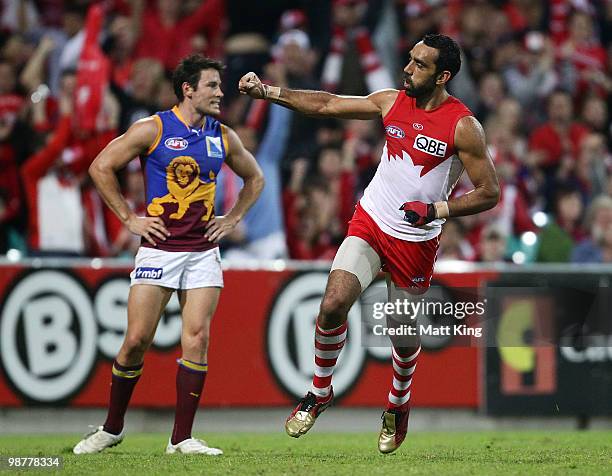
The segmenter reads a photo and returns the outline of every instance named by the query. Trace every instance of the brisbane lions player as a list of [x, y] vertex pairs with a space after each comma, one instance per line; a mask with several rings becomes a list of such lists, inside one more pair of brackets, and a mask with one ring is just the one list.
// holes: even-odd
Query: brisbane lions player
[[[384, 89], [363, 97], [338, 96], [326, 92], [294, 90], [263, 84], [254, 73], [247, 73], [239, 82], [240, 92], [258, 99], [265, 99], [308, 115], [349, 119], [383, 119], [387, 141], [377, 171], [356, 207], [347, 235], [334, 259], [316, 323], [315, 340], [315, 373], [311, 389], [286, 420], [286, 433], [296, 438], [306, 433], [333, 399], [332, 374], [347, 334], [347, 314], [352, 305], [382, 269], [386, 274], [390, 300], [406, 297], [405, 293], [423, 293], [430, 286], [442, 225], [446, 218], [475, 214], [494, 207], [499, 199], [499, 186], [492, 161], [487, 151], [483, 129], [467, 107], [446, 91], [446, 85], [460, 70], [460, 50], [455, 41], [445, 35], [426, 35], [411, 51], [404, 72], [404, 90]], [[410, 387], [420, 349], [420, 342], [413, 340], [409, 343], [392, 340], [393, 377], [377, 446], [382, 453], [391, 453], [400, 446], [406, 435], [409, 411]], [[465, 168], [475, 189], [449, 201], [450, 193]]]

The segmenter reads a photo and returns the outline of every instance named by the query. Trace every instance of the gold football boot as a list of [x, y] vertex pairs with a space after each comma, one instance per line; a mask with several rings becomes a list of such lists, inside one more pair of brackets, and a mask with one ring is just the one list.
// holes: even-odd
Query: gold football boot
[[391, 453], [400, 447], [406, 436], [410, 409], [409, 407], [405, 411], [401, 411], [398, 409], [393, 409], [384, 411], [381, 418], [382, 420], [382, 427], [379, 435], [378, 444], [378, 448], [381, 453]]
[[333, 388], [327, 400], [318, 403], [316, 396], [312, 392], [308, 392], [301, 400], [286, 420], [285, 428], [288, 435], [292, 437], [297, 438], [308, 432], [312, 427], [320, 414], [331, 405], [333, 398]]

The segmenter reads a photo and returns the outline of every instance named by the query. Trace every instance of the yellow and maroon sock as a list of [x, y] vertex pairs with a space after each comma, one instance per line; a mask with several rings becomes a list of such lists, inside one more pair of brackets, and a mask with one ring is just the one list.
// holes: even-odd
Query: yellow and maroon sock
[[103, 427], [105, 431], [117, 435], [122, 431], [124, 423], [124, 417], [134, 388], [142, 373], [143, 364], [132, 366], [123, 366], [114, 361], [112, 371], [112, 378], [109, 407], [107, 417]]
[[194, 362], [184, 359], [180, 359], [177, 372], [176, 382], [177, 400], [174, 426], [171, 441], [174, 445], [191, 437], [191, 433], [196, 411], [199, 403], [208, 369], [207, 363], [200, 363]]

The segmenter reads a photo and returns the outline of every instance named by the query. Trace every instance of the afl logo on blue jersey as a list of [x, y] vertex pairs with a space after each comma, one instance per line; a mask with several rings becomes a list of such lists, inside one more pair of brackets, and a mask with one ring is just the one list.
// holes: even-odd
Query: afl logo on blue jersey
[[402, 139], [405, 137], [405, 133], [402, 129], [398, 127], [393, 125], [390, 125], [385, 128], [386, 133], [390, 136], [397, 139]]
[[188, 146], [188, 141], [183, 138], [176, 137], [172, 137], [167, 139], [166, 139], [164, 143], [166, 148], [177, 151], [183, 150], [187, 148]]

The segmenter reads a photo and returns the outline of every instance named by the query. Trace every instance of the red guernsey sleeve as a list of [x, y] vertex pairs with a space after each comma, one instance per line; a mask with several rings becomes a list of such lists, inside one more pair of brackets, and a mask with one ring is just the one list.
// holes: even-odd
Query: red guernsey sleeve
[[29, 218], [29, 233], [30, 243], [34, 248], [38, 248], [38, 234], [37, 185], [39, 180], [46, 175], [49, 170], [55, 163], [65, 147], [68, 145], [71, 134], [71, 117], [63, 117], [58, 124], [58, 128], [48, 144], [42, 149], [27, 160], [22, 166], [20, 171], [26, 199], [29, 207], [28, 220]]
[[24, 163], [21, 169], [21, 173], [24, 184], [28, 182], [37, 181], [42, 177], [47, 174], [48, 170], [52, 167], [60, 155], [64, 148], [68, 146], [71, 134], [71, 117], [63, 117], [60, 121], [56, 130], [50, 141], [46, 146], [31, 157]]

